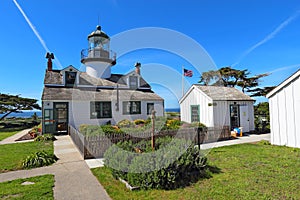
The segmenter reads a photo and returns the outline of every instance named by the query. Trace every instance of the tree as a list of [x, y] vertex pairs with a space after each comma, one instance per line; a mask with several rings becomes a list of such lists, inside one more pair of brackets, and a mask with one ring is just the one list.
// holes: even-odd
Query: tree
[[0, 119], [0, 121], [13, 112], [18, 113], [22, 112], [24, 110], [31, 110], [36, 109], [41, 110], [41, 108], [37, 103], [38, 100], [29, 98], [25, 98], [21, 97], [18, 95], [14, 95], [4, 94], [0, 93], [0, 114], [4, 114]]
[[260, 74], [253, 76], [249, 77], [250, 73], [248, 69], [240, 70], [232, 68], [229, 65], [228, 67], [224, 67], [219, 69], [220, 70], [211, 70], [207, 72], [203, 72], [200, 78], [199, 84], [200, 83], [204, 85], [213, 85], [229, 87], [233, 87], [240, 86], [243, 93], [248, 92], [253, 93], [251, 92], [255, 92], [255, 96], [263, 96], [258, 94], [261, 90], [261, 94], [265, 94], [262, 91], [266, 91], [264, 90], [268, 88], [258, 88], [260, 79], [264, 77], [269, 75], [268, 73]]
[[261, 96], [265, 96], [275, 88], [277, 86], [267, 86], [269, 87], [260, 88], [256, 88], [251, 90], [251, 89], [248, 90], [247, 92], [253, 93], [249, 96], [254, 97]]

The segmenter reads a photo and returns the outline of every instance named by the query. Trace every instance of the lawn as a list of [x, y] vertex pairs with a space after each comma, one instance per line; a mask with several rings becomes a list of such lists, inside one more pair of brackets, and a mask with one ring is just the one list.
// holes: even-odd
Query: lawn
[[[17, 179], [12, 181], [4, 182], [0, 183], [0, 198], [3, 199], [20, 199], [24, 200], [39, 199], [39, 200], [46, 199], [48, 200], [53, 199], [54, 176], [55, 175], [43, 175], [45, 176], [40, 176], [23, 179]], [[28, 185], [20, 185], [25, 182], [25, 181], [34, 183], [36, 184]]]
[[127, 190], [123, 184], [113, 178], [107, 168], [97, 168], [92, 170], [94, 174], [104, 187], [112, 199], [116, 200], [121, 199], [201, 199], [300, 199], [300, 149], [279, 146], [265, 145], [261, 142], [256, 144], [246, 144], [223, 147], [213, 149], [209, 152], [208, 157], [210, 165], [219, 168], [222, 172], [212, 174], [212, 178], [201, 180], [186, 188], [169, 191], [162, 190], [132, 191]]
[[53, 142], [28, 142], [26, 143], [22, 143], [10, 144], [0, 145], [0, 173], [6, 172], [9, 171], [17, 170], [21, 169], [21, 164], [22, 160], [26, 158], [29, 155], [38, 151], [43, 151], [43, 150], [50, 153], [53, 153], [54, 149], [53, 148]]
[[17, 128], [14, 128], [10, 129], [0, 129], [0, 141], [4, 140], [4, 139], [9, 137], [15, 134], [24, 129], [25, 128], [19, 128], [15, 129]]

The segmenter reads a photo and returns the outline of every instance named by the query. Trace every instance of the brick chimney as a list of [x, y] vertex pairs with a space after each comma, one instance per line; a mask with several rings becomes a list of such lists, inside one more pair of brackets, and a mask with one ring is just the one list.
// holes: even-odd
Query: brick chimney
[[135, 65], [136, 68], [135, 71], [138, 75], [141, 75], [140, 71], [141, 65], [141, 63], [137, 62]]
[[54, 59], [54, 54], [52, 53], [47, 52], [46, 57], [48, 59], [47, 66], [47, 71], [52, 71], [52, 59]]

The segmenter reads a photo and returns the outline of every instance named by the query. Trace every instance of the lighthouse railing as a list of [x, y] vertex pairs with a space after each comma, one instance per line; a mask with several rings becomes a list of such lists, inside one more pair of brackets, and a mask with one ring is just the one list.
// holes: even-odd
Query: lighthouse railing
[[96, 48], [92, 48], [84, 49], [81, 51], [81, 59], [94, 58], [100, 58], [105, 59], [116, 60], [116, 53], [110, 50], [106, 50], [102, 48], [94, 47]]

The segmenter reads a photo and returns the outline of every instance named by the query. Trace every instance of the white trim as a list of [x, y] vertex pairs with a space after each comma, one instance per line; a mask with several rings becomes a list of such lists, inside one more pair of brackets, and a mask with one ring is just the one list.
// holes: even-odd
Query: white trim
[[279, 85], [266, 95], [267, 98], [271, 98], [273, 95], [283, 88], [295, 79], [299, 77], [300, 75], [300, 69], [292, 75], [281, 83]]

